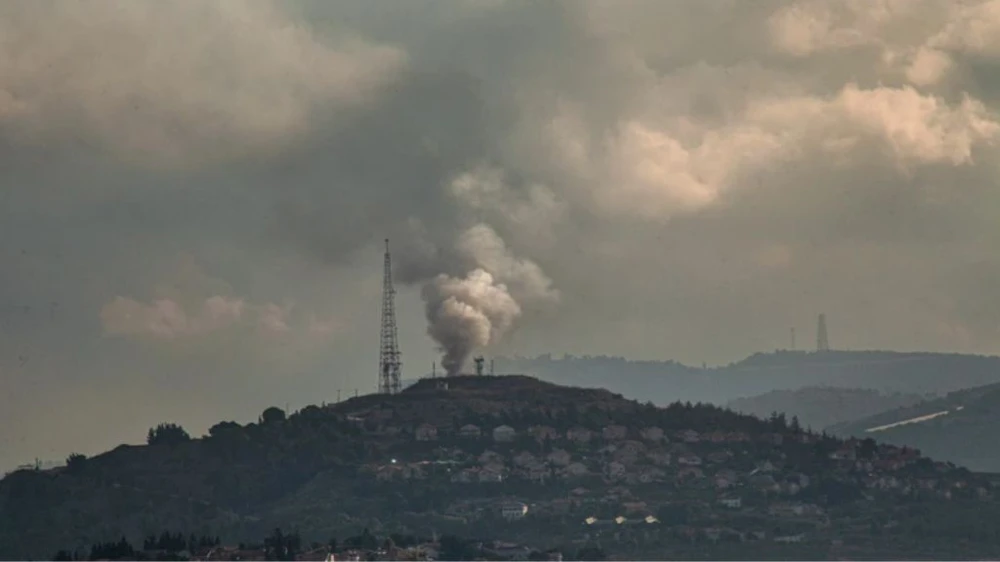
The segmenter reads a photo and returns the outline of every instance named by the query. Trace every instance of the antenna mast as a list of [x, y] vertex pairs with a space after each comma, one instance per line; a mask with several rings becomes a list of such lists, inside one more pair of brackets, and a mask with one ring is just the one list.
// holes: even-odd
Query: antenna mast
[[394, 300], [395, 291], [392, 283], [391, 270], [391, 262], [389, 248], [389, 240], [385, 239], [383, 290], [381, 309], [380, 357], [379, 366], [379, 394], [397, 394], [400, 390], [400, 370], [401, 366], [400, 355], [397, 338], [397, 327], [395, 315]]
[[829, 351], [830, 347], [829, 346], [826, 322], [825, 319], [825, 314], [820, 313], [818, 318], [817, 335], [817, 351]]

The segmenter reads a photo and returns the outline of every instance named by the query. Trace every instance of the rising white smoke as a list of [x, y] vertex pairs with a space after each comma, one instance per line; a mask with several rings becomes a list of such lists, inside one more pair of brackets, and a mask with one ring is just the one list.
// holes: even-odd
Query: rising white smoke
[[524, 306], [535, 306], [554, 303], [559, 299], [558, 291], [552, 288], [552, 282], [535, 262], [514, 257], [503, 241], [491, 227], [482, 224], [470, 228], [459, 237], [457, 249], [460, 256], [475, 266], [464, 278], [440, 274], [425, 285], [422, 292], [429, 326], [428, 333], [439, 345], [443, 354], [442, 365], [448, 375], [458, 374], [474, 351], [498, 342], [512, 329]]
[[472, 352], [497, 341], [507, 332], [521, 313], [521, 307], [512, 297], [503, 283], [496, 283], [491, 274], [481, 269], [475, 269], [462, 279], [441, 274], [423, 287], [422, 295], [425, 301], [429, 335], [440, 345], [443, 353], [442, 364], [448, 375], [458, 374]]

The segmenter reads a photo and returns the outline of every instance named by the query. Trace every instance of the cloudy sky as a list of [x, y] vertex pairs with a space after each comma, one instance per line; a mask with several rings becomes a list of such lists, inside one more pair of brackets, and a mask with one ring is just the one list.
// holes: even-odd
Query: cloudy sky
[[148, 426], [177, 420], [198, 435], [220, 418], [248, 421], [269, 404], [300, 406], [375, 387], [382, 238], [393, 238], [400, 285], [398, 307], [405, 378], [424, 373], [439, 356], [425, 317], [457, 319], [431, 332], [440, 339], [460, 336], [495, 353], [569, 352], [717, 363], [786, 345], [793, 325], [802, 343], [814, 337], [815, 314], [826, 311], [833, 347], [1000, 353], [998, 146], [1000, 135], [1000, 1], [918, 0], [759, 0], [518, 2], [513, 0], [200, 2], [34, 0], [0, 3], [0, 252], [5, 264], [0, 276], [0, 466], [141, 441]]

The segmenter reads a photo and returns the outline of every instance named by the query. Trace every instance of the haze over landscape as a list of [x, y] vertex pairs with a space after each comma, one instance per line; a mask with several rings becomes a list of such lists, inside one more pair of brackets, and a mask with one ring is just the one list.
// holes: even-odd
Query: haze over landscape
[[[421, 376], [440, 358], [437, 345], [501, 356], [572, 353], [721, 365], [789, 345], [789, 329], [796, 326], [800, 349], [812, 348], [817, 313], [826, 312], [834, 349], [884, 349], [991, 354], [1000, 352], [1000, 265], [996, 258], [1000, 1], [811, 1], [611, 2], [424, 1], [66, 2], [36, 0], [0, 4], [0, 162], [5, 180], [0, 207], [0, 374], [0, 467], [141, 442], [148, 427], [170, 419], [199, 434], [221, 419], [253, 420], [268, 405], [298, 407], [375, 387], [382, 239], [393, 240], [404, 378]], [[723, 401], [776, 388], [747, 381], [745, 392], [705, 397]]]

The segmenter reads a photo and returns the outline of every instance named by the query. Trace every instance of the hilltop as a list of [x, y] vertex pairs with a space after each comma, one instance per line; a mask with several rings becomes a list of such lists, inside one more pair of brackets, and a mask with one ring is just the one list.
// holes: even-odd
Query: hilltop
[[533, 358], [497, 358], [496, 367], [499, 372], [529, 372], [556, 383], [608, 388], [629, 397], [665, 404], [678, 400], [719, 404], [776, 390], [794, 390], [809, 387], [828, 387], [876, 390], [891, 393], [941, 394], [967, 388], [1000, 382], [1000, 357], [917, 352], [865, 351], [827, 351], [821, 352], [777, 351], [773, 353], [759, 353], [725, 366], [701, 368], [670, 361], [633, 361], [618, 357], [596, 356], [566, 356], [559, 359], [546, 354]]
[[783, 412], [790, 418], [794, 416], [806, 427], [821, 428], [858, 420], [880, 413], [914, 405], [924, 401], [926, 397], [914, 393], [884, 392], [872, 389], [823, 387], [808, 387], [795, 390], [777, 390], [751, 397], [732, 400], [725, 405], [735, 411], [765, 418], [774, 412]]
[[949, 393], [944, 397], [924, 401], [908, 407], [899, 408], [851, 422], [831, 426], [828, 430], [837, 435], [871, 437], [881, 442], [903, 444], [918, 448], [933, 456], [981, 471], [1000, 472], [1000, 452], [996, 447], [996, 436], [1000, 430], [1000, 384], [992, 384]]
[[636, 402], [606, 390], [566, 387], [523, 376], [423, 379], [396, 396], [366, 395], [325, 407], [311, 406], [290, 415], [269, 407], [255, 424], [218, 423], [203, 438], [191, 439], [178, 426], [166, 425], [150, 430], [149, 446], [123, 446], [89, 459], [75, 457], [62, 469], [17, 471], [0, 481], [0, 558], [46, 557], [58, 549], [72, 550], [125, 537], [134, 544], [167, 528], [236, 544], [266, 536], [273, 528], [294, 529], [305, 543], [361, 533], [445, 534], [501, 540], [510, 553], [523, 545], [572, 553], [595, 544], [620, 558], [723, 558], [932, 557], [965, 558], [995, 552], [997, 541], [991, 521], [1000, 511], [990, 479], [922, 456], [915, 450], [861, 441], [844, 441], [804, 430], [778, 416], [764, 420], [711, 406], [675, 403], [665, 408]]

